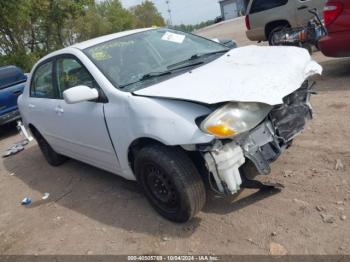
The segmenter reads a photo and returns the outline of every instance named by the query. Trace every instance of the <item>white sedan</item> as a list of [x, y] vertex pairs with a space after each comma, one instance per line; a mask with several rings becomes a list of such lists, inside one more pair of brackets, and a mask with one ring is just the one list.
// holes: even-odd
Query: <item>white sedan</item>
[[292, 47], [261, 47], [253, 46], [230, 49], [219, 43], [195, 35], [164, 28], [151, 28], [123, 32], [97, 38], [51, 53], [40, 60], [33, 68], [23, 94], [19, 99], [19, 108], [25, 124], [36, 139], [45, 158], [52, 166], [58, 166], [69, 158], [76, 159], [129, 179], [138, 181], [153, 207], [163, 216], [175, 222], [186, 222], [204, 207], [206, 196], [205, 185], [218, 194], [234, 194], [243, 188], [259, 185], [254, 179], [257, 174], [267, 175], [270, 171], [270, 165], [291, 143], [312, 116], [310, 102], [310, 86], [306, 78], [314, 74], [321, 73], [322, 69], [305, 50]]

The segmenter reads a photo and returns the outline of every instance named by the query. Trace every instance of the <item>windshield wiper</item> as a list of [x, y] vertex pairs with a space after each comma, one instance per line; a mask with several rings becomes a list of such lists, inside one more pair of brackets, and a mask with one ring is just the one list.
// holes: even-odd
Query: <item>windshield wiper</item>
[[165, 70], [167, 71], [157, 72], [152, 72], [145, 74], [137, 80], [136, 81], [119, 86], [119, 88], [123, 89], [123, 88], [145, 80], [162, 76], [167, 75], [173, 73], [169, 70]]
[[[192, 55], [190, 58], [184, 60], [168, 66], [167, 68], [170, 69], [175, 69], [173, 68], [179, 69], [177, 68], [181, 69], [183, 67], [177, 67], [177, 66], [188, 63], [203, 57], [212, 55], [221, 53], [225, 53], [229, 51], [228, 49], [224, 49], [226, 50], [221, 50], [207, 53], [197, 54]], [[192, 63], [187, 66], [184, 67], [189, 67], [193, 65], [197, 65], [197, 63]], [[198, 62], [198, 64], [201, 64], [205, 62], [203, 62]]]
[[[205, 63], [202, 61], [200, 61], [192, 63], [185, 65], [181, 65], [185, 63], [184, 61], [168, 66], [167, 68], [171, 70], [172, 71], [183, 69], [190, 67], [192, 67], [203, 64]], [[187, 60], [190, 61], [192, 60]]]
[[199, 54], [194, 54], [196, 55], [191, 56], [190, 60], [198, 59], [199, 58], [212, 55], [221, 53], [225, 53], [229, 51], [228, 49], [224, 49], [226, 50], [222, 50], [211, 52]]

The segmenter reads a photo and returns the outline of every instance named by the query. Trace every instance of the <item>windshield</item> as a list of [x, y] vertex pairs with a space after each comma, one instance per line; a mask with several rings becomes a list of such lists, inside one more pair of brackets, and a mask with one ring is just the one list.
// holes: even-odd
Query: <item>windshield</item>
[[139, 89], [144, 88], [146, 84], [153, 84], [161, 80], [180, 69], [186, 69], [190, 70], [192, 65], [194, 66], [205, 63], [210, 56], [228, 51], [228, 49], [222, 45], [212, 41], [190, 34], [178, 31], [163, 28], [161, 29], [155, 29], [119, 38], [85, 49], [85, 53], [106, 76], [111, 81], [114, 86], [124, 91], [135, 91]]

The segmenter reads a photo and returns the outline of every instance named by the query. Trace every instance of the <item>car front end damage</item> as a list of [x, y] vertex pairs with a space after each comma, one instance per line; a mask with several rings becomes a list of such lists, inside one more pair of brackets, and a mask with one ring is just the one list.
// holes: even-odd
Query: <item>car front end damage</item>
[[297, 90], [283, 99], [283, 103], [272, 107], [267, 116], [255, 127], [248, 131], [233, 137], [232, 139], [215, 139], [211, 145], [198, 145], [197, 148], [201, 153], [205, 161], [206, 166], [209, 172], [209, 181], [216, 181], [210, 184], [214, 190], [226, 194], [235, 194], [243, 187], [250, 187], [252, 180], [256, 174], [267, 175], [271, 172], [270, 163], [276, 160], [281, 154], [285, 150], [290, 146], [294, 138], [303, 131], [308, 120], [312, 119], [312, 108], [310, 104], [311, 89], [313, 87], [306, 80], [300, 89]]

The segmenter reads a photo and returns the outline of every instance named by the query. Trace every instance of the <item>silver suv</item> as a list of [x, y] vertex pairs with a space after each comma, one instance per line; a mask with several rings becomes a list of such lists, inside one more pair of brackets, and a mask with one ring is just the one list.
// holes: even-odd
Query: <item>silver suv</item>
[[256, 41], [269, 41], [270, 45], [274, 45], [272, 39], [273, 34], [285, 27], [293, 27], [305, 26], [309, 20], [314, 16], [307, 11], [313, 8], [320, 10], [322, 10], [326, 0], [250, 0], [247, 10], [246, 21], [247, 31], [246, 33], [249, 40]]

